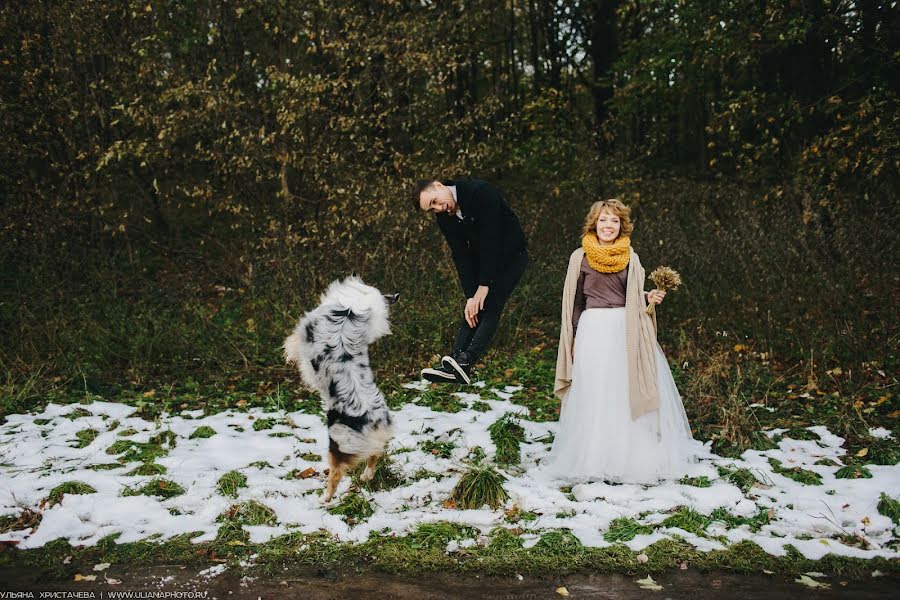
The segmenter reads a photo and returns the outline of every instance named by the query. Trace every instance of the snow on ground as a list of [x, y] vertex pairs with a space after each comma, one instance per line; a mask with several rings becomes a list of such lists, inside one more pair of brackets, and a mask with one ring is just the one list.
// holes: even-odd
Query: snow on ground
[[[196, 543], [217, 537], [217, 517], [233, 505], [255, 499], [275, 511], [278, 523], [273, 526], [246, 526], [252, 542], [263, 542], [285, 533], [327, 530], [339, 541], [363, 542], [373, 531], [383, 535], [405, 535], [424, 523], [443, 521], [475, 526], [484, 534], [496, 527], [517, 528], [527, 548], [537, 543], [543, 533], [566, 528], [586, 546], [607, 547], [604, 535], [613, 519], [627, 516], [656, 529], [625, 542], [632, 550], [640, 550], [661, 539], [679, 536], [705, 552], [749, 539], [773, 555], [784, 555], [789, 544], [813, 560], [830, 553], [856, 557], [899, 557], [893, 523], [876, 511], [880, 493], [900, 495], [900, 466], [869, 465], [871, 479], [835, 479], [838, 467], [814, 464], [822, 458], [841, 464], [843, 440], [821, 426], [809, 428], [820, 436], [820, 441], [781, 439], [776, 450], [746, 451], [740, 460], [721, 458], [704, 449], [704, 456], [684, 475], [694, 477], [706, 476], [713, 485], [702, 488], [670, 481], [651, 486], [584, 482], [569, 486], [540, 476], [540, 462], [549, 454], [548, 434], [555, 433], [558, 424], [527, 421], [528, 409], [512, 402], [518, 389], [488, 390], [482, 382], [477, 393], [456, 394], [466, 409], [451, 414], [411, 402], [395, 413], [396, 435], [389, 447], [396, 470], [406, 479], [399, 488], [377, 492], [362, 491], [376, 512], [369, 518], [352, 526], [319, 504], [327, 446], [326, 428], [317, 414], [251, 411], [227, 411], [204, 417], [201, 411], [187, 411], [179, 415], [163, 415], [154, 422], [133, 416], [134, 406], [96, 401], [87, 405], [50, 405], [39, 415], [10, 415], [0, 431], [0, 515], [17, 515], [26, 508], [43, 514], [38, 528], [0, 533], [0, 541], [16, 541], [19, 548], [36, 548], [61, 537], [76, 545], [92, 545], [110, 534], [119, 533], [118, 543], [153, 538], [160, 541], [178, 534], [197, 532]], [[504, 471], [510, 499], [503, 509], [456, 510], [442, 505], [466, 467], [468, 452], [480, 445], [491, 459], [495, 450], [487, 428], [507, 411], [521, 415], [526, 434], [521, 464]], [[161, 476], [182, 486], [186, 493], [166, 499], [143, 495], [124, 496], [123, 491], [138, 488], [156, 477], [127, 474], [141, 463], [129, 462], [108, 470], [90, 467], [114, 463], [117, 457], [105, 451], [118, 440], [144, 442], [166, 430], [174, 433], [176, 443], [155, 461], [168, 471]], [[707, 516], [720, 507], [737, 517], [750, 517], [765, 509], [772, 518], [755, 533], [746, 525], [732, 527], [721, 521], [711, 523], [703, 537], [662, 523], [677, 507], [688, 507]], [[778, 459], [786, 469], [798, 466], [821, 475], [822, 486], [805, 485], [775, 472], [768, 459]], [[746, 493], [719, 475], [718, 467], [749, 469], [760, 482]], [[55, 486], [75, 480], [92, 486], [97, 493], [64, 495], [62, 501], [48, 508], [45, 500]], [[236, 499], [223, 496], [216, 487], [220, 476], [235, 469], [248, 478]], [[451, 458], [442, 458], [419, 448], [426, 441], [454, 442]], [[536, 519], [509, 524], [505, 511], [514, 506], [537, 515]], [[90, 428], [99, 434], [84, 448], [77, 448], [75, 434]], [[191, 434], [204, 424], [217, 432], [212, 437], [190, 439]], [[303, 480], [289, 475], [313, 466], [320, 474]], [[471, 539], [451, 542], [448, 552], [477, 543]], [[262, 419], [275, 419], [274, 426], [257, 431], [252, 427]], [[843, 543], [855, 537], [866, 541], [867, 550]], [[345, 477], [338, 492], [344, 494], [352, 483]], [[407, 387], [423, 392], [424, 381]]]

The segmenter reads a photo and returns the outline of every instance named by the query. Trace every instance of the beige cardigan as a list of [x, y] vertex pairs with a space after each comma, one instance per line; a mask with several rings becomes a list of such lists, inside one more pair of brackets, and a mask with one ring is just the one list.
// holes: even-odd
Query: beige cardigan
[[[646, 302], [643, 292], [645, 272], [633, 247], [630, 252], [626, 292], [626, 349], [628, 360], [629, 391], [632, 420], [658, 409], [660, 404], [657, 386], [657, 375], [655, 349], [657, 345], [655, 312], [652, 317], [645, 314]], [[572, 322], [575, 295], [580, 267], [584, 254], [583, 248], [578, 248], [571, 254], [563, 291], [561, 325], [554, 393], [565, 404], [565, 397], [571, 385], [574, 342]]]

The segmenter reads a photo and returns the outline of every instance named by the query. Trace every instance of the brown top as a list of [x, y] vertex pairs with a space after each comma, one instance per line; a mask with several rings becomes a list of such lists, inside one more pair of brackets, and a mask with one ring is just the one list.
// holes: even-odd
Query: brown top
[[573, 337], [576, 331], [579, 319], [583, 311], [590, 308], [616, 308], [625, 306], [626, 291], [628, 271], [627, 267], [618, 273], [601, 273], [591, 268], [586, 257], [581, 262], [575, 296], [573, 311]]

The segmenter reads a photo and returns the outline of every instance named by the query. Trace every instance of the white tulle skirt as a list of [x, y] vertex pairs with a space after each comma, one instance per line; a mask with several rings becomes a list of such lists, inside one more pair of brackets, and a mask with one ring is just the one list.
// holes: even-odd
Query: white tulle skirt
[[629, 401], [628, 367], [625, 346], [625, 309], [621, 308], [587, 309], [580, 317], [575, 343], [572, 384], [567, 394], [549, 459], [541, 467], [545, 475], [569, 481], [602, 480], [613, 482], [647, 484], [683, 476], [689, 463], [696, 461], [697, 454], [702, 452], [702, 443], [693, 440], [685, 411], [680, 396], [661, 348], [656, 347], [658, 388], [660, 395], [660, 409], [632, 420]]

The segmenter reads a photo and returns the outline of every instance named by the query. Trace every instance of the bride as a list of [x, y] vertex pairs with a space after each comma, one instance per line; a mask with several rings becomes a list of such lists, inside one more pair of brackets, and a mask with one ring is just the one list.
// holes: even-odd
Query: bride
[[570, 480], [604, 480], [612, 482], [647, 484], [684, 475], [688, 463], [695, 461], [699, 443], [693, 440], [682, 402], [663, 353], [656, 340], [656, 317], [645, 314], [646, 305], [662, 303], [666, 292], [656, 289], [643, 293], [645, 273], [630, 243], [630, 209], [617, 199], [594, 202], [587, 216], [582, 234], [582, 246], [571, 254], [563, 292], [561, 330], [554, 392], [563, 401], [558, 430], [545, 471], [550, 475]]

